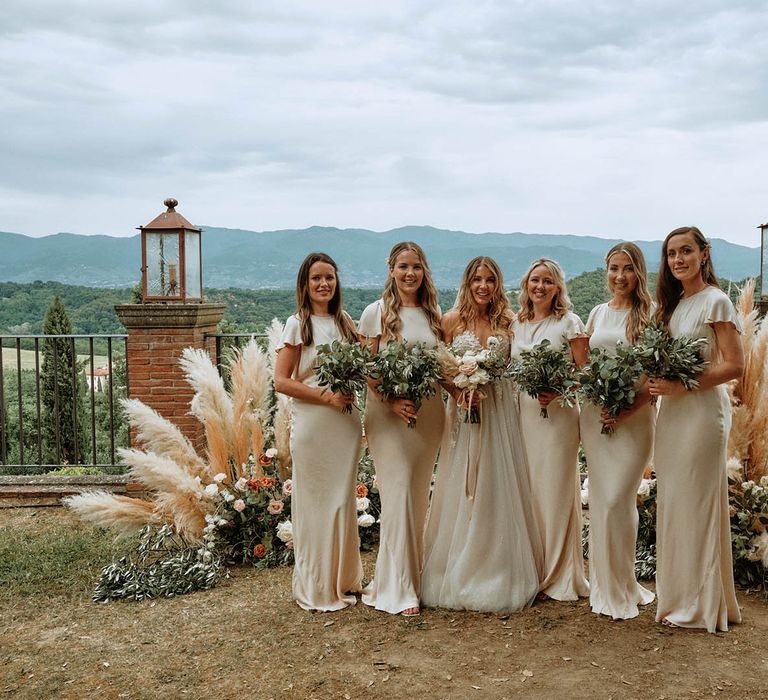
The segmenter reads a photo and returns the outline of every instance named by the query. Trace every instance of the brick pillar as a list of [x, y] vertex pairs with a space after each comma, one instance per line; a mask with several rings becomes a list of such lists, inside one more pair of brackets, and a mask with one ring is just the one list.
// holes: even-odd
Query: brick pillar
[[[177, 425], [201, 454], [205, 445], [203, 425], [188, 412], [193, 392], [185, 379], [178, 362], [184, 348], [190, 347], [204, 349], [215, 358], [215, 338], [205, 339], [205, 333], [213, 333], [224, 312], [225, 304], [202, 303], [198, 304], [124, 304], [115, 306], [117, 316], [127, 330], [127, 368], [129, 396], [140, 400]], [[135, 439], [132, 430], [131, 445]]]

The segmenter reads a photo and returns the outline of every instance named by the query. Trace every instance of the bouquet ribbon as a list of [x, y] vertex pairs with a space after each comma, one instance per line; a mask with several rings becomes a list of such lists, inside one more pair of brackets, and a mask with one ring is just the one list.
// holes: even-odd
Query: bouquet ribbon
[[[482, 443], [479, 431], [472, 430], [469, 435], [465, 471], [465, 496], [473, 502], [476, 495], [478, 482], [480, 454], [482, 450]], [[478, 409], [482, 420], [482, 402], [479, 403]]]

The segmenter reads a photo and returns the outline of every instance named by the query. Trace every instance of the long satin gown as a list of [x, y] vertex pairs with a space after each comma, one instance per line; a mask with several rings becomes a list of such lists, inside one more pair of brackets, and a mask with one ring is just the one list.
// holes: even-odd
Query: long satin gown
[[[550, 402], [548, 409], [549, 418], [541, 418], [539, 401], [521, 390], [519, 394], [520, 424], [528, 461], [534, 516], [543, 543], [543, 565], [540, 575], [540, 591], [555, 600], [576, 600], [580, 597], [589, 595], [589, 585], [585, 576], [581, 538], [582, 522], [578, 460], [579, 434], [579, 407], [563, 408], [557, 400]], [[547, 338], [554, 348], [562, 347], [572, 339], [585, 335], [584, 325], [576, 314], [569, 312], [559, 319], [552, 315], [538, 322], [513, 320], [512, 358], [517, 357], [524, 350], [529, 350]]]
[[[580, 431], [589, 473], [589, 562], [590, 600], [592, 611], [618, 619], [634, 618], [639, 614], [638, 605], [646, 605], [654, 600], [654, 594], [639, 584], [635, 574], [635, 562], [638, 521], [637, 492], [644, 471], [651, 460], [656, 412], [650, 401], [645, 400], [635, 413], [618, 425], [612, 435], [601, 434], [600, 408], [588, 401], [581, 404]], [[630, 309], [611, 309], [607, 303], [594, 307], [586, 324], [590, 349], [601, 348], [614, 355], [618, 344], [630, 345], [625, 331]]]
[[[445, 411], [439, 387], [437, 393], [422, 403], [414, 429], [410, 428], [383, 403], [373, 391], [368, 391], [364, 423], [370, 453], [373, 459], [381, 501], [381, 523], [379, 548], [374, 579], [363, 592], [363, 602], [380, 610], [395, 614], [419, 605], [421, 588], [421, 570], [424, 552], [423, 537], [431, 480], [443, 430]], [[401, 335], [407, 345], [423, 342], [434, 347], [438, 340], [432, 332], [425, 313], [420, 307], [404, 307], [399, 311], [402, 322]], [[364, 310], [359, 325], [359, 334], [371, 338], [380, 337], [383, 302], [379, 299]], [[380, 343], [383, 348], [388, 338], [381, 338]]]
[[[662, 397], [657, 423], [654, 455], [657, 483], [657, 620], [666, 619], [680, 627], [703, 628], [711, 632], [728, 630], [728, 624], [741, 622], [734, 586], [726, 470], [727, 446], [731, 423], [731, 409], [725, 386], [719, 385], [710, 389]], [[709, 361], [716, 365], [719, 358], [713, 326], [716, 322], [731, 323], [741, 332], [735, 309], [726, 295], [717, 288], [707, 287], [702, 291], [681, 300], [670, 320], [670, 332], [675, 337], [706, 338]]]
[[[466, 411], [457, 407], [454, 401], [449, 401], [447, 424], [441, 448], [425, 537], [426, 556], [422, 577], [422, 603], [426, 606], [494, 612], [513, 612], [530, 605], [538, 592], [541, 561], [541, 545], [533, 517], [527, 461], [520, 433], [516, 390], [509, 379], [501, 379], [482, 389], [487, 396], [480, 403], [481, 423], [475, 424], [465, 422]], [[505, 335], [497, 337], [508, 354], [509, 342]]]
[[[290, 448], [293, 462], [291, 505], [295, 564], [293, 574], [293, 596], [300, 607], [307, 610], [334, 611], [356, 603], [355, 593], [362, 589], [362, 571], [355, 494], [358, 461], [361, 453], [362, 432], [359, 413], [355, 408], [351, 414], [332, 407], [294, 399]], [[342, 338], [332, 317], [312, 316], [313, 345], [303, 347], [298, 317], [292, 315], [286, 322], [280, 346], [301, 346], [301, 356], [293, 378], [313, 387], [319, 386], [313, 370], [317, 346]]]

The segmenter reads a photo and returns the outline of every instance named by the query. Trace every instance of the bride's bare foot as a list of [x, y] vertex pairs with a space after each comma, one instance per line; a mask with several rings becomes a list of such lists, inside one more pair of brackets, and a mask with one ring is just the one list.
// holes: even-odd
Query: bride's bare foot
[[403, 616], [408, 617], [412, 617], [420, 615], [420, 611], [419, 607], [411, 607], [404, 610], [399, 613]]
[[680, 626], [664, 617], [661, 621], [661, 624], [669, 628], [677, 628]]

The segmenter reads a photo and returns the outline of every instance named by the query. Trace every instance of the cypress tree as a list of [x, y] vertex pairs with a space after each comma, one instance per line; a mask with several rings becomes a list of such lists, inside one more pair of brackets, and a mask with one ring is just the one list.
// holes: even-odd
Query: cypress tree
[[[84, 442], [81, 422], [82, 410], [82, 398], [78, 378], [73, 383], [73, 373], [78, 371], [72, 340], [68, 338], [46, 338], [43, 342], [43, 359], [41, 371], [41, 385], [42, 425], [45, 460], [51, 464], [76, 464], [84, 459]], [[44, 335], [72, 334], [72, 326], [61, 299], [56, 295], [50, 305], [43, 326]]]

